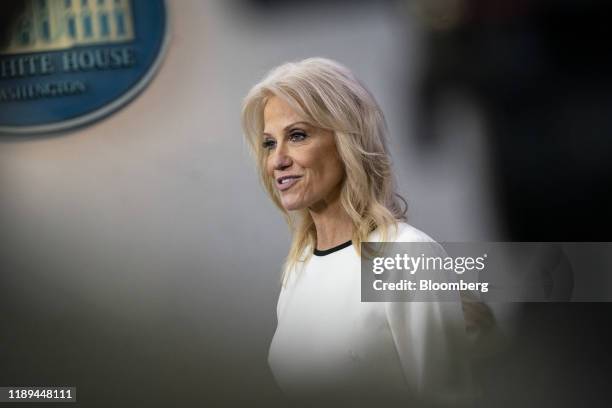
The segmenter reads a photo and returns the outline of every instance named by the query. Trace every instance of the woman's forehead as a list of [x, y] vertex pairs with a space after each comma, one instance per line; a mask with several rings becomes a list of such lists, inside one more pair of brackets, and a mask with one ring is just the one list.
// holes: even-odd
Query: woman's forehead
[[301, 117], [294, 109], [290, 104], [283, 99], [277, 96], [271, 96], [265, 104], [263, 112], [264, 120], [269, 120], [281, 118], [286, 117], [290, 117], [294, 118]]
[[300, 122], [305, 124], [309, 123], [309, 121], [293, 109], [293, 107], [281, 98], [274, 96], [269, 98], [264, 108], [263, 114], [264, 124], [264, 132], [267, 133], [274, 131], [281, 130], [290, 124]]

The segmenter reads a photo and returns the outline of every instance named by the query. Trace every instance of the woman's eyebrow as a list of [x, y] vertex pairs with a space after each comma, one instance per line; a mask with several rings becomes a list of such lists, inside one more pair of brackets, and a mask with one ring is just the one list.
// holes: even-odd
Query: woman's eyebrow
[[[307, 122], [303, 121], [298, 121], [288, 125], [283, 128], [283, 131], [287, 131], [290, 128], [296, 125], [301, 124], [308, 126], [310, 126], [311, 125]], [[270, 134], [264, 131], [263, 136], [272, 137]]]

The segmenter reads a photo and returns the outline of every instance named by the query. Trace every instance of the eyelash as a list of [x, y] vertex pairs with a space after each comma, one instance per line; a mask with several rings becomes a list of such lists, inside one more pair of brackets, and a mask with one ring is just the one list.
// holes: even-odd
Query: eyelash
[[[300, 131], [296, 131], [290, 134], [288, 139], [291, 141], [297, 142], [302, 141], [307, 137], [307, 133]], [[276, 141], [273, 139], [267, 139], [262, 142], [262, 147], [266, 150], [270, 150], [276, 145]], [[297, 138], [298, 140], [295, 139]]]
[[271, 150], [271, 149], [275, 144], [276, 143], [274, 140], [270, 139], [267, 139], [263, 141], [262, 146], [265, 150]]

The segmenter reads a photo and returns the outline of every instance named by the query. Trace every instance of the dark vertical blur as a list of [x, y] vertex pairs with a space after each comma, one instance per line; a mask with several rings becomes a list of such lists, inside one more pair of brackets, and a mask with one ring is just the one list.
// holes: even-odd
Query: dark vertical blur
[[[612, 107], [612, 58], [608, 35], [612, 7], [611, 3], [590, 1], [496, 0], [436, 0], [422, 4], [424, 9], [430, 9], [427, 37], [428, 59], [422, 80], [421, 99], [425, 118], [435, 106], [437, 95], [449, 88], [457, 88], [479, 99], [487, 120], [491, 142], [498, 211], [507, 239], [523, 241], [607, 241], [611, 224], [608, 209], [612, 207], [612, 196], [609, 192], [612, 181], [612, 137], [612, 117], [608, 114]], [[436, 143], [427, 137], [431, 123], [424, 121], [421, 134], [426, 142]]]
[[0, 49], [7, 44], [8, 38], [10, 30], [16, 19], [22, 12], [25, 7], [26, 3], [20, 0], [4, 0], [0, 6]]
[[[612, 197], [610, 191], [612, 184], [612, 61], [608, 36], [612, 4], [603, 1], [485, 0], [437, 0], [417, 2], [417, 14], [426, 28], [426, 47], [428, 56], [420, 83], [420, 134], [422, 145], [436, 149], [432, 122], [439, 97], [447, 91], [463, 92], [477, 101], [487, 123], [497, 211], [503, 239], [515, 241], [610, 241]], [[557, 304], [525, 304], [521, 309], [519, 334], [512, 350], [483, 369], [481, 381], [485, 384], [485, 406], [603, 406], [609, 404], [608, 385], [611, 365], [609, 349], [612, 339], [606, 328], [612, 309], [608, 303], [561, 303]]]

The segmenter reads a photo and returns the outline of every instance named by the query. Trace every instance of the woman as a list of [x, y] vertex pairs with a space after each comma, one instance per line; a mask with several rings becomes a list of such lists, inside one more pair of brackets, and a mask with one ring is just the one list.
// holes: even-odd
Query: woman
[[280, 387], [291, 396], [396, 397], [457, 406], [470, 400], [471, 381], [465, 354], [465, 326], [460, 303], [425, 302], [421, 303], [365, 303], [360, 301], [360, 243], [369, 241], [434, 242], [426, 234], [405, 223], [405, 208], [395, 190], [386, 142], [386, 124], [382, 113], [373, 97], [344, 66], [328, 59], [311, 58], [295, 63], [287, 63], [271, 71], [245, 98], [242, 115], [243, 129], [257, 159], [261, 179], [272, 200], [284, 214], [292, 230], [292, 241], [282, 277], [282, 286], [277, 308], [278, 325], [270, 347], [269, 364]]

